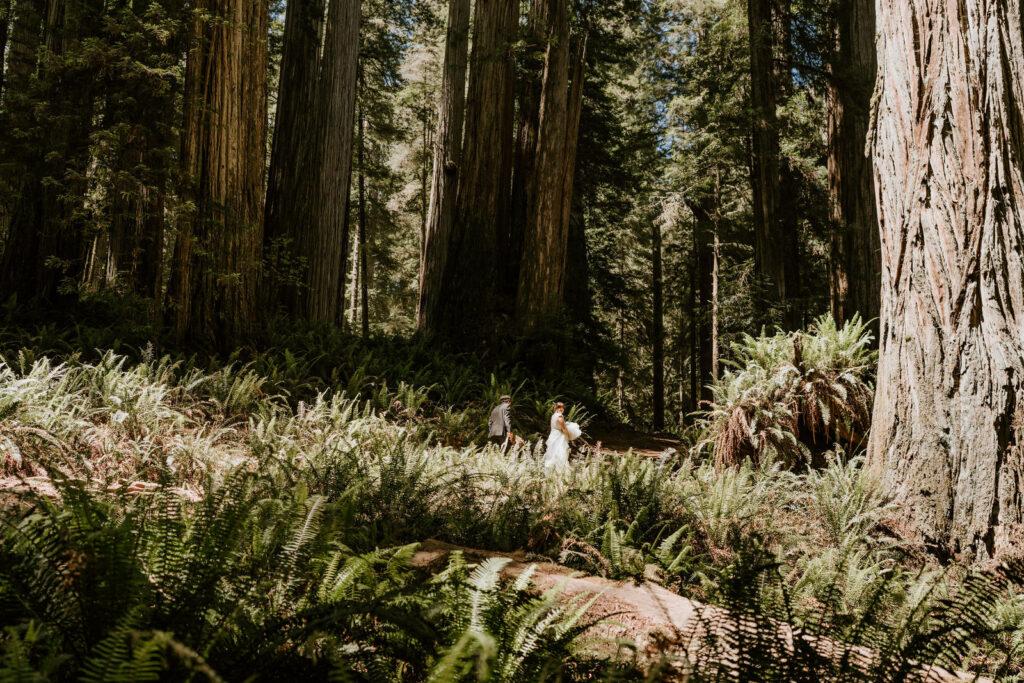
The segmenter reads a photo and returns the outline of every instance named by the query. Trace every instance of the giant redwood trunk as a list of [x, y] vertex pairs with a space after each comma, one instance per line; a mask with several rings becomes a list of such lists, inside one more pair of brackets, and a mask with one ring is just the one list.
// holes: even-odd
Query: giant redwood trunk
[[498, 238], [507, 228], [512, 161], [514, 50], [518, 18], [518, 2], [514, 0], [476, 0], [473, 41], [466, 111], [466, 125], [456, 218], [443, 288], [444, 314], [443, 328], [449, 337], [467, 342], [492, 336], [495, 332], [497, 306], [495, 300], [499, 257]]
[[169, 298], [169, 320], [176, 335], [223, 347], [231, 346], [252, 330], [256, 313], [256, 291], [263, 222], [263, 182], [266, 117], [266, 86], [268, 7], [264, 0], [200, 0], [192, 26], [192, 46], [187, 63], [182, 164], [188, 183], [186, 195], [195, 207], [178, 226]]
[[299, 200], [302, 186], [310, 180], [304, 169], [305, 153], [316, 141], [309, 138], [315, 123], [313, 115], [319, 70], [325, 6], [323, 0], [289, 0], [286, 7], [282, 57], [270, 163], [268, 170], [265, 211], [265, 237], [267, 268], [265, 283], [272, 301], [277, 300], [294, 308], [298, 294], [296, 286], [303, 276], [294, 248], [297, 231], [303, 219], [302, 204]]
[[0, 0], [0, 98], [2, 98], [4, 87], [4, 64], [6, 55], [8, 38], [11, 21], [12, 0]]
[[529, 186], [522, 261], [520, 265], [517, 301], [517, 318], [525, 331], [552, 324], [562, 310], [569, 225], [564, 208], [567, 140], [569, 129], [569, 76], [570, 66], [569, 13], [568, 0], [550, 0], [545, 23], [547, 42], [540, 102], [533, 178]]
[[417, 324], [419, 331], [436, 333], [439, 317], [440, 296], [450, 244], [456, 206], [462, 151], [462, 135], [465, 111], [465, 96], [470, 10], [470, 0], [450, 0], [444, 64], [435, 143], [431, 190], [420, 264], [420, 285]]
[[771, 301], [782, 310], [784, 325], [794, 328], [800, 320], [794, 299], [799, 296], [798, 256], [793, 247], [796, 243], [795, 218], [783, 203], [780, 133], [777, 109], [780, 80], [775, 61], [777, 34], [780, 22], [776, 0], [747, 0], [750, 55], [752, 124], [751, 141], [751, 182], [752, 186], [755, 242], [754, 246], [756, 269]]
[[879, 81], [872, 141], [881, 239], [882, 269], [881, 351], [869, 457], [892, 497], [904, 504], [911, 532], [945, 551], [985, 557], [997, 555], [1024, 539], [1024, 273], [1024, 45], [1021, 4], [1013, 0], [918, 1], [878, 0]]
[[[96, 39], [102, 7], [94, 0], [54, 0], [48, 3], [27, 1], [17, 2], [8, 70], [9, 81], [4, 103], [10, 117], [4, 141], [4, 156], [10, 165], [9, 187], [5, 192], [10, 199], [8, 233], [0, 266], [0, 299], [12, 294], [50, 300], [74, 290], [81, 275], [86, 254], [84, 241], [86, 187], [90, 140], [93, 129], [97, 74], [95, 66], [82, 56], [87, 42]], [[44, 44], [47, 59], [37, 59]], [[40, 42], [40, 18], [43, 24], [44, 43]], [[35, 83], [30, 77], [36, 71]]]
[[878, 316], [880, 301], [880, 264], [878, 228], [871, 163], [866, 149], [870, 104], [875, 76], [875, 29], [874, 0], [845, 0], [836, 4], [836, 47], [830, 70], [828, 97], [828, 176], [832, 227], [830, 265], [830, 294], [832, 315], [840, 324], [857, 313], [870, 320]]

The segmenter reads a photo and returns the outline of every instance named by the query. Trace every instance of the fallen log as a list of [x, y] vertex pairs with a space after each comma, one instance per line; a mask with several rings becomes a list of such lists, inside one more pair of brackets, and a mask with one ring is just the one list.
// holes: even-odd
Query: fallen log
[[[541, 591], [559, 588], [563, 596], [598, 595], [589, 612], [591, 618], [602, 621], [592, 631], [592, 636], [607, 643], [629, 640], [633, 643], [641, 665], [647, 668], [660, 665], [662, 679], [681, 678], [698, 666], [705, 670], [710, 667], [723, 674], [737, 669], [736, 632], [765, 637], [765, 623], [769, 624], [764, 642], [770, 657], [785, 659], [799, 649], [819, 662], [824, 670], [832, 670], [839, 674], [848, 667], [863, 671], [873, 670], [880, 661], [880, 654], [872, 649], [802, 632], [781, 621], [732, 614], [727, 610], [688, 599], [650, 581], [626, 582], [585, 575], [563, 566], [548, 562], [529, 562], [523, 552], [507, 553], [471, 549], [433, 540], [426, 540], [412, 558], [412, 566], [434, 573], [444, 568], [452, 552], [460, 552], [471, 563], [495, 557], [508, 558], [501, 574], [506, 578], [515, 578], [533, 564], [537, 566], [530, 580]], [[974, 681], [992, 683], [987, 679], [961, 672], [952, 672], [940, 667], [910, 663], [910, 673], [900, 679], [941, 682]]]

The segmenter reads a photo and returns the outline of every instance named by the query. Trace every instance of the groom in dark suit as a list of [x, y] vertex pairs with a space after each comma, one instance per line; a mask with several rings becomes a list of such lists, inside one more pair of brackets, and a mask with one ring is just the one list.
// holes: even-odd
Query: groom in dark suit
[[500, 402], [491, 412], [488, 423], [488, 438], [489, 442], [499, 446], [504, 451], [513, 437], [512, 433], [511, 418], [511, 396], [504, 395], [500, 398]]

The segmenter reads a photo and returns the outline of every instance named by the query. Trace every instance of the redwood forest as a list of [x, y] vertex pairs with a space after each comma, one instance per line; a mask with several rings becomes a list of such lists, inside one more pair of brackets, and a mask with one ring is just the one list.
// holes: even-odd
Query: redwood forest
[[0, 0], [0, 682], [81, 681], [1024, 681], [1024, 7], [1010, 0]]

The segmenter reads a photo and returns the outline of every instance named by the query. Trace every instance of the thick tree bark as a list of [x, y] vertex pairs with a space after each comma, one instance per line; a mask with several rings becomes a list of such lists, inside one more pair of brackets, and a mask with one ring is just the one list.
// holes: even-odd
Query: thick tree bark
[[775, 66], [776, 20], [773, 0], [748, 0], [748, 20], [750, 47], [751, 101], [753, 111], [751, 177], [753, 196], [756, 270], [774, 304], [782, 308], [784, 326], [794, 327], [798, 324], [799, 314], [794, 299], [799, 296], [799, 277], [796, 271], [797, 255], [791, 250], [796, 238], [795, 223], [785, 210], [781, 188], [780, 133], [776, 109], [779, 90], [779, 76]]
[[567, 161], [567, 140], [569, 129], [568, 94], [569, 68], [569, 15], [568, 0], [550, 0], [547, 18], [547, 46], [539, 112], [535, 166], [528, 194], [523, 253], [525, 257], [520, 264], [517, 303], [517, 317], [523, 329], [527, 331], [553, 324], [562, 311], [568, 229], [563, 207]]
[[343, 315], [343, 304], [336, 295], [345, 273], [346, 237], [344, 233], [351, 175], [361, 8], [361, 0], [341, 0], [329, 4], [324, 49], [317, 90], [315, 132], [311, 144], [317, 151], [314, 171], [305, 175], [308, 193], [302, 201], [306, 218], [300, 224], [296, 242], [297, 252], [306, 262], [308, 269], [300, 310], [310, 321], [338, 323]]
[[440, 297], [451, 241], [452, 230], [455, 214], [462, 157], [462, 138], [465, 110], [465, 91], [469, 34], [470, 0], [450, 0], [446, 46], [434, 152], [432, 181], [420, 267], [420, 284], [417, 325], [420, 332], [438, 332]]
[[945, 551], [985, 557], [997, 556], [1024, 537], [1024, 432], [1024, 122], [1020, 107], [1024, 99], [1024, 38], [1020, 3], [1009, 0], [967, 0], [963, 2], [878, 0], [878, 59], [880, 67], [872, 141], [882, 253], [881, 351], [869, 453], [870, 463], [881, 472], [886, 490], [905, 506], [911, 532]]
[[661, 220], [658, 216], [652, 222], [652, 307], [653, 311], [652, 332], [653, 392], [652, 407], [653, 411], [652, 425], [655, 430], [663, 430], [665, 425], [664, 415], [665, 409], [664, 368], [665, 363], [664, 352], [664, 322], [662, 236]]
[[843, 0], [836, 5], [836, 49], [830, 68], [828, 95], [828, 175], [832, 226], [830, 268], [830, 294], [832, 315], [840, 324], [859, 312], [865, 319], [877, 319], [880, 303], [880, 249], [871, 163], [866, 149], [870, 104], [876, 69], [874, 0]]
[[518, 102], [518, 118], [516, 132], [509, 229], [504, 240], [499, 242], [499, 249], [506, 254], [502, 264], [502, 297], [511, 303], [507, 307], [513, 309], [519, 286], [519, 271], [522, 257], [526, 223], [529, 219], [529, 204], [536, 182], [535, 176], [540, 109], [548, 19], [552, 0], [531, 0], [521, 39], [522, 47], [520, 51], [522, 58], [519, 68], [521, 76], [517, 84]]
[[267, 268], [264, 283], [268, 291], [270, 301], [284, 303], [294, 310], [298, 295], [296, 285], [304, 279], [301, 265], [296, 262], [295, 243], [298, 229], [304, 219], [301, 201], [302, 186], [312, 181], [306, 165], [311, 147], [320, 143], [312, 137], [323, 30], [325, 5], [323, 0], [292, 0], [287, 3], [281, 65], [270, 164], [268, 170], [265, 211], [265, 237]]
[[466, 125], [456, 218], [442, 292], [444, 307], [443, 329], [448, 337], [469, 345], [492, 338], [496, 333], [496, 293], [499, 256], [497, 252], [498, 238], [507, 228], [512, 159], [514, 58], [512, 49], [516, 38], [519, 3], [515, 0], [476, 0], [473, 43], [466, 112]]
[[[9, 158], [16, 159], [17, 170], [10, 178], [12, 203], [4, 252], [0, 267], [0, 299], [12, 294], [49, 300], [73, 291], [81, 281], [89, 248], [84, 230], [84, 210], [90, 138], [93, 127], [96, 74], [91, 65], [76, 54], [83, 42], [97, 35], [101, 9], [94, 0], [53, 0], [45, 5], [44, 34], [47, 53], [53, 57], [40, 63], [37, 84], [31, 84], [30, 75], [35, 70], [40, 45], [39, 20], [44, 8], [43, 3], [19, 2], [16, 8], [13, 42], [11, 47], [8, 91], [5, 101], [12, 127], [18, 126], [23, 139], [6, 146]], [[37, 97], [45, 98], [48, 106], [39, 108]]]
[[14, 7], [10, 44], [6, 62], [6, 89], [3, 102], [4, 125], [0, 131], [4, 156], [10, 170], [1, 178], [4, 202], [0, 209], [0, 230], [5, 238], [0, 256], [0, 302], [14, 294], [26, 301], [37, 293], [36, 268], [40, 231], [37, 218], [41, 212], [40, 161], [31, 136], [25, 136], [35, 125], [33, 97], [31, 92], [32, 76], [36, 70], [41, 43], [42, 19], [45, 9], [45, 0], [17, 0]]
[[193, 46], [189, 54], [186, 75], [184, 140], [182, 163], [189, 185], [185, 196], [194, 204], [194, 211], [181, 221], [176, 241], [170, 295], [170, 321], [176, 335], [225, 348], [237, 343], [252, 331], [257, 310], [256, 291], [263, 222], [263, 180], [266, 125], [266, 83], [268, 8], [264, 0], [201, 0], [192, 26]]

